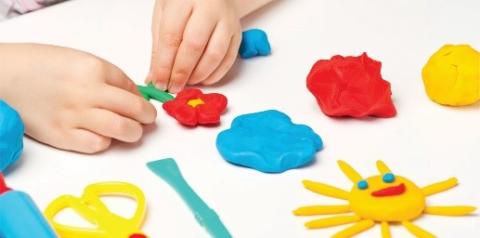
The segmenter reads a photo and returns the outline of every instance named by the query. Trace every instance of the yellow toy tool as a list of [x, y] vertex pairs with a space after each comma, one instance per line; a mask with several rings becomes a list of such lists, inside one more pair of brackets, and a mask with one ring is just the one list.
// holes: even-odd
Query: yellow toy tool
[[[146, 212], [146, 202], [143, 192], [137, 187], [131, 184], [119, 182], [106, 182], [89, 185], [85, 188], [84, 193], [80, 198], [69, 195], [63, 195], [54, 200], [48, 207], [45, 212], [46, 217], [54, 227], [61, 238], [147, 238], [140, 229]], [[106, 205], [102, 202], [101, 197], [111, 197], [116, 196], [127, 197], [133, 199], [137, 202], [137, 207], [135, 213], [131, 218], [125, 218], [111, 212]], [[54, 220], [55, 216], [66, 208], [71, 208], [92, 224], [97, 228], [83, 228], [60, 224]]]
[[293, 214], [300, 216], [325, 215], [352, 213], [348, 215], [338, 215], [319, 219], [308, 222], [304, 225], [309, 229], [329, 227], [352, 223], [353, 225], [332, 236], [334, 238], [345, 238], [353, 236], [372, 227], [377, 223], [381, 224], [381, 234], [383, 238], [391, 238], [389, 223], [400, 223], [412, 234], [420, 238], [434, 238], [434, 235], [411, 222], [424, 214], [451, 216], [461, 216], [471, 214], [477, 208], [470, 206], [427, 206], [426, 197], [445, 191], [457, 185], [457, 179], [453, 178], [424, 187], [420, 187], [405, 177], [394, 175], [388, 167], [381, 161], [376, 162], [380, 175], [372, 176], [365, 179], [349, 165], [342, 161], [338, 161], [340, 168], [343, 172], [354, 184], [350, 192], [325, 184], [307, 180], [303, 181], [304, 186], [315, 193], [347, 201], [345, 205], [317, 205], [298, 208]]

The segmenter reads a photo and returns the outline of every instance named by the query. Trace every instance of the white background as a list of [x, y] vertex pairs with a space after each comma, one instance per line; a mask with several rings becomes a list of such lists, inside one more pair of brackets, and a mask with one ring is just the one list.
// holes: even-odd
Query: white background
[[[197, 224], [190, 212], [173, 190], [147, 170], [145, 162], [174, 156], [187, 180], [209, 205], [217, 211], [234, 236], [245, 238], [286, 237], [327, 237], [344, 227], [311, 231], [305, 230], [302, 223], [310, 218], [295, 217], [290, 212], [298, 206], [310, 204], [337, 204], [341, 202], [314, 194], [302, 188], [301, 180], [309, 178], [348, 189], [351, 185], [337, 167], [336, 162], [340, 158], [348, 161], [365, 176], [377, 173], [374, 164], [377, 159], [385, 160], [394, 171], [410, 178], [422, 186], [454, 176], [460, 180], [460, 186], [448, 192], [428, 198], [428, 203], [437, 205], [466, 204], [480, 206], [480, 105], [461, 108], [444, 107], [431, 102], [424, 92], [420, 71], [428, 57], [445, 43], [468, 43], [480, 50], [480, 1], [416, 0], [387, 1], [381, 0], [283, 0], [261, 10], [244, 21], [244, 27], [261, 27], [268, 32], [274, 52], [269, 57], [240, 61], [225, 82], [213, 88], [206, 88], [206, 92], [221, 92], [229, 97], [229, 110], [222, 118], [221, 127], [186, 129], [165, 114], [158, 103], [154, 102], [159, 112], [156, 127], [151, 127], [141, 143], [134, 145], [114, 144], [110, 150], [97, 155], [83, 155], [56, 150], [27, 139], [22, 161], [8, 175], [7, 180], [12, 187], [29, 192], [43, 210], [53, 198], [65, 193], [79, 195], [84, 187], [93, 182], [115, 180], [131, 182], [141, 187], [147, 195], [149, 209], [144, 231], [152, 237], [208, 237], [207, 233]], [[91, 52], [120, 66], [138, 83], [142, 83], [148, 71], [150, 52], [150, 23], [153, 1], [111, 0], [76, 0], [0, 23], [0, 42], [39, 42], [72, 47]], [[317, 154], [316, 163], [308, 167], [274, 175], [230, 165], [219, 156], [214, 144], [217, 133], [228, 126], [236, 115], [273, 108], [280, 110], [290, 115], [295, 122], [309, 125], [324, 138], [325, 149]], [[311, 66], [317, 59], [330, 57], [335, 54], [358, 55], [365, 51], [373, 58], [383, 62], [382, 75], [392, 84], [393, 98], [399, 115], [391, 119], [331, 119], [322, 114], [313, 97], [306, 89], [305, 80]], [[414, 222], [440, 237], [480, 237], [479, 216], [455, 218], [432, 216], [425, 216]], [[396, 225], [393, 230], [394, 237], [410, 237], [402, 227]], [[379, 237], [379, 226], [358, 237]], [[129, 204], [115, 203], [117, 208], [130, 208]]]

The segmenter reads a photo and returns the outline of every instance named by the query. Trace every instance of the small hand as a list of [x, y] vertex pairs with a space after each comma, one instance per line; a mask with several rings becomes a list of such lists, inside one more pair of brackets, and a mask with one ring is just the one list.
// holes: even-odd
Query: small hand
[[0, 44], [0, 76], [0, 97], [4, 99], [19, 112], [26, 126], [26, 134], [41, 142], [58, 148], [86, 153], [94, 153], [107, 149], [113, 139], [128, 142], [134, 142], [139, 140], [143, 133], [142, 124], [153, 123], [157, 115], [154, 107], [140, 96], [135, 85], [122, 70], [106, 61], [87, 53], [71, 49], [52, 46], [32, 44]]
[[192, 85], [200, 83], [207, 85], [215, 83], [222, 79], [235, 62], [241, 39], [241, 26], [234, 2], [230, 0], [157, 0], [155, 6], [152, 25], [153, 41], [151, 65], [147, 83], [152, 82], [160, 89], [175, 93], [183, 89], [186, 84]]

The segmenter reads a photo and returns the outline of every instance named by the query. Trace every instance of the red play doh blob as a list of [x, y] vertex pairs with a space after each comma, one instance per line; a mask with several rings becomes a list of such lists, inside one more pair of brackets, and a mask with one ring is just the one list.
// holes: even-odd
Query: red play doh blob
[[381, 78], [381, 63], [368, 57], [366, 53], [357, 57], [349, 56], [345, 57], [338, 55], [334, 56], [329, 60], [320, 60], [315, 63], [310, 72], [307, 79], [307, 86], [310, 91], [316, 98], [321, 109], [326, 115], [337, 117], [348, 116], [358, 118], [370, 116], [389, 118], [396, 115], [396, 110], [391, 98], [390, 83]]
[[182, 124], [188, 126], [195, 126], [199, 124], [204, 125], [214, 125], [219, 123], [221, 114], [225, 111], [227, 104], [227, 99], [224, 95], [216, 93], [204, 94], [198, 89], [188, 88], [178, 93], [175, 99], [165, 102], [163, 105], [164, 110]]

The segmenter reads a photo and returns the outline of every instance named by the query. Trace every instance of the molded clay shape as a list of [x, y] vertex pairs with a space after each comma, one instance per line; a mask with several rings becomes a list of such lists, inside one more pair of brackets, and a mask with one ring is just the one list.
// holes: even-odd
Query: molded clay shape
[[350, 237], [369, 229], [377, 223], [381, 225], [381, 234], [383, 238], [392, 238], [389, 226], [392, 222], [401, 224], [416, 237], [429, 238], [437, 237], [412, 222], [425, 214], [449, 216], [464, 216], [472, 213], [477, 209], [472, 206], [431, 206], [427, 204], [426, 198], [432, 195], [446, 191], [456, 186], [458, 182], [456, 178], [452, 178], [426, 186], [420, 187], [407, 178], [392, 173], [385, 163], [378, 161], [377, 167], [380, 174], [364, 178], [354, 169], [344, 161], [338, 161], [340, 169], [353, 184], [350, 190], [346, 190], [322, 183], [309, 180], [303, 180], [304, 187], [318, 194], [342, 200], [344, 204], [334, 205], [312, 205], [298, 208], [293, 213], [298, 216], [331, 215], [307, 222], [305, 226], [310, 229], [324, 228], [348, 224], [353, 224], [330, 237]]
[[286, 114], [275, 110], [266, 111], [238, 116], [232, 123], [231, 128], [221, 132], [217, 137], [217, 148], [224, 159], [234, 164], [251, 168], [262, 172], [271, 173], [279, 173], [308, 164], [314, 159], [316, 152], [323, 148], [323, 143], [320, 137], [309, 126], [294, 124]]
[[267, 34], [263, 30], [259, 29], [253, 29], [242, 32], [242, 41], [239, 49], [239, 53], [242, 59], [246, 59], [258, 56], [266, 56], [271, 54], [271, 48], [268, 39]]
[[321, 109], [326, 115], [334, 117], [350, 117], [361, 118], [369, 116], [388, 118], [396, 115], [396, 110], [391, 99], [390, 83], [381, 78], [381, 63], [370, 58], [365, 53], [360, 56], [356, 57], [351, 56], [345, 57], [337, 55], [328, 60], [320, 60], [315, 63], [310, 72], [307, 79], [307, 86], [310, 91], [315, 97]]
[[227, 107], [228, 100], [224, 95], [216, 93], [204, 94], [198, 89], [189, 88], [183, 90], [177, 94], [176, 98], [172, 100], [166, 101], [163, 105], [164, 110], [182, 124], [187, 126], [208, 125], [215, 125], [220, 123], [220, 117]]
[[468, 45], [445, 45], [433, 54], [423, 69], [422, 74], [426, 92], [430, 99], [435, 102], [443, 105], [456, 106], [463, 106], [473, 104], [480, 100], [480, 53]]

